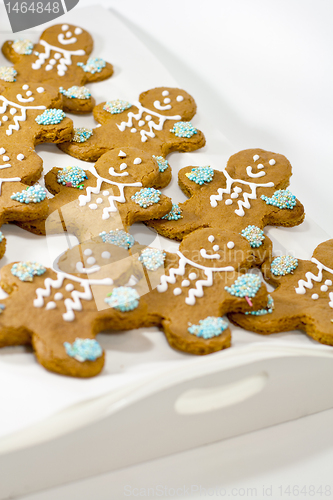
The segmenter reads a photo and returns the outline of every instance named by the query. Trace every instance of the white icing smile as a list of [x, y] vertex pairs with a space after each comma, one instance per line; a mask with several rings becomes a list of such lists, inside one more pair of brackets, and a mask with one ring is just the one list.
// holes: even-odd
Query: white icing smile
[[154, 100], [154, 107], [159, 110], [168, 110], [172, 108], [173, 107], [169, 104], [167, 104], [163, 106], [160, 102], [161, 101], [156, 100], [155, 102]]
[[[246, 169], [246, 172], [249, 177], [253, 178], [257, 178], [262, 177], [266, 175], [266, 172], [262, 171], [261, 171], [257, 173], [253, 173], [252, 170], [252, 166], [248, 166]], [[258, 167], [259, 169], [259, 166]]]
[[[67, 45], [72, 44], [77, 42], [77, 38], [75, 37], [70, 38], [66, 39], [63, 33], [62, 33], [58, 35], [58, 41], [63, 45]], [[70, 35], [71, 37], [71, 33], [69, 32], [68, 32], [67, 31], [66, 36], [70, 33]]]
[[200, 252], [200, 254], [203, 258], [208, 259], [220, 259], [220, 255], [219, 254], [215, 254], [211, 255], [207, 254], [206, 249], [201, 249]]

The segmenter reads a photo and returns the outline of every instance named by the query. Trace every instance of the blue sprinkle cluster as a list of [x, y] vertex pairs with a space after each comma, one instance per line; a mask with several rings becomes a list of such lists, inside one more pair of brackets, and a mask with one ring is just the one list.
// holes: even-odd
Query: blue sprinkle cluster
[[169, 220], [178, 220], [182, 218], [183, 217], [181, 214], [182, 212], [178, 204], [173, 204], [172, 207], [171, 211], [162, 217], [162, 219]]
[[30, 40], [26, 39], [22, 40], [21, 39], [17, 39], [13, 42], [12, 47], [16, 53], [23, 55], [31, 55], [32, 53], [33, 48], [33, 44]]
[[76, 338], [73, 344], [66, 342], [63, 344], [65, 348], [67, 355], [75, 359], [80, 362], [90, 361], [94, 361], [98, 358], [102, 356], [103, 352], [101, 347], [99, 343], [94, 339], [88, 339]]
[[262, 230], [258, 227], [254, 225], [250, 225], [241, 231], [241, 236], [245, 237], [249, 243], [252, 248], [256, 248], [261, 246], [265, 238], [264, 231]]
[[0, 80], [2, 80], [6, 82], [12, 82], [16, 81], [16, 78], [17, 72], [14, 68], [10, 67], [2, 66], [0, 68]]
[[91, 128], [81, 127], [77, 127], [79, 128], [74, 128], [74, 135], [72, 139], [72, 142], [82, 143], [87, 141], [93, 134], [93, 130]]
[[66, 90], [62, 87], [59, 88], [59, 92], [68, 98], [87, 99], [91, 98], [91, 93], [87, 87], [83, 86], [73, 86]]
[[114, 308], [123, 312], [131, 311], [138, 307], [139, 303], [139, 299], [140, 297], [138, 293], [134, 288], [123, 286], [115, 288], [105, 299], [105, 301], [110, 307]]
[[135, 241], [134, 237], [128, 233], [123, 230], [115, 229], [117, 230], [112, 230], [107, 233], [104, 231], [99, 234], [99, 235], [102, 239], [104, 243], [108, 243], [127, 249], [129, 249], [134, 245]]
[[189, 138], [196, 134], [197, 134], [197, 129], [190, 123], [192, 122], [184, 122], [180, 121], [175, 123], [172, 129], [169, 131], [173, 133], [178, 137], [185, 138], [183, 137]]
[[134, 194], [131, 198], [134, 202], [143, 208], [146, 208], [150, 206], [159, 202], [161, 194], [161, 191], [153, 188], [142, 188], [142, 189]]
[[208, 183], [212, 181], [214, 175], [214, 171], [210, 166], [206, 166], [204, 167], [196, 167], [192, 168], [191, 172], [185, 174], [190, 180], [195, 182], [196, 184], [201, 185], [205, 183]]
[[268, 294], [268, 299], [267, 306], [266, 308], [254, 311], [248, 311], [244, 313], [247, 315], [252, 314], [250, 315], [260, 316], [273, 313], [274, 307], [274, 301], [270, 294], [269, 296]]
[[258, 275], [248, 273], [241, 276], [237, 278], [235, 282], [230, 287], [226, 286], [224, 289], [232, 295], [241, 298], [248, 297], [250, 298], [255, 296], [259, 289], [261, 285], [261, 281]]
[[88, 178], [84, 170], [77, 166], [71, 166], [69, 167], [65, 167], [61, 169], [57, 172], [57, 182], [67, 187], [79, 188], [81, 191], [84, 187], [82, 183]]
[[224, 320], [220, 317], [215, 317], [209, 316], [203, 320], [199, 320], [199, 325], [192, 325], [188, 328], [188, 332], [195, 335], [200, 338], [209, 339], [221, 335], [228, 326], [228, 322]]
[[133, 105], [127, 101], [116, 99], [117, 100], [107, 101], [105, 104], [103, 108], [106, 111], [112, 114], [118, 114], [123, 112], [127, 109], [128, 109]]
[[138, 260], [149, 270], [151, 271], [155, 271], [164, 264], [166, 253], [158, 249], [152, 248], [148, 248], [148, 247], [142, 251], [140, 256]]
[[12, 197], [10, 198], [21, 203], [29, 204], [30, 203], [38, 203], [42, 201], [46, 198], [47, 193], [45, 189], [41, 186], [40, 185], [37, 185], [26, 188], [24, 191], [13, 193]]
[[152, 155], [152, 156], [156, 161], [158, 165], [159, 169], [160, 172], [162, 173], [167, 169], [169, 165], [167, 160], [162, 156], [158, 156]]
[[260, 198], [266, 202], [266, 204], [275, 206], [281, 209], [293, 209], [296, 204], [296, 196], [295, 196], [288, 190], [278, 190], [273, 194], [274, 195], [270, 198], [264, 195], [260, 196], [262, 197]]
[[44, 125], [57, 124], [61, 122], [66, 116], [66, 115], [62, 110], [58, 109], [46, 109], [42, 114], [37, 116], [34, 120], [40, 125]]
[[40, 276], [46, 272], [46, 268], [36, 262], [27, 261], [23, 262], [19, 262], [14, 264], [11, 269], [11, 273], [22, 281], [26, 282], [27, 281], [32, 282], [34, 276]]
[[4, 304], [0, 304], [0, 314], [4, 311], [5, 307], [5, 305]]
[[106, 66], [106, 62], [104, 59], [100, 58], [89, 58], [86, 64], [79, 62], [76, 64], [81, 67], [83, 67], [82, 68], [84, 72], [88, 72], [93, 74], [97, 72], [101, 72], [104, 67]]
[[272, 261], [271, 266], [271, 272], [276, 276], [284, 276], [284, 275], [292, 273], [297, 267], [298, 266], [298, 262], [297, 258], [287, 255], [283, 255], [285, 256], [277, 257]]

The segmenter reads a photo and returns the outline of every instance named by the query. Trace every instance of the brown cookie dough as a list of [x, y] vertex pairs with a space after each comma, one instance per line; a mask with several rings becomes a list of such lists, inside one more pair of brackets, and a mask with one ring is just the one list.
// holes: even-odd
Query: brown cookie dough
[[301, 330], [315, 340], [324, 344], [333, 345], [333, 240], [328, 240], [316, 248], [310, 261], [302, 260], [289, 256], [280, 256], [274, 259], [269, 259], [264, 262], [262, 269], [265, 279], [276, 287], [271, 296], [268, 306], [261, 311], [246, 315], [233, 313], [228, 316], [232, 322], [244, 328], [264, 335], [268, 334], [297, 329]]
[[92, 111], [95, 101], [90, 92], [84, 85], [88, 83], [104, 80], [113, 74], [113, 66], [100, 58], [88, 58], [93, 49], [93, 39], [87, 31], [77, 26], [63, 23], [49, 27], [43, 32], [38, 43], [34, 45], [28, 40], [6, 41], [2, 48], [3, 55], [14, 64], [13, 69], [17, 72], [16, 79], [20, 83], [32, 82], [51, 85], [57, 90], [61, 89], [63, 96], [63, 109], [75, 113], [87, 113]]
[[165, 158], [167, 154], [173, 151], [187, 152], [202, 148], [205, 144], [205, 138], [202, 132], [198, 130], [189, 122], [196, 113], [196, 105], [194, 99], [185, 91], [177, 88], [161, 87], [141, 93], [138, 102], [131, 103], [118, 99], [102, 103], [96, 106], [93, 111], [95, 119], [100, 125], [93, 129], [90, 137], [83, 142], [68, 142], [59, 147], [65, 152], [77, 158], [87, 161], [95, 161], [107, 151], [124, 147], [134, 147]]
[[[127, 230], [135, 222], [154, 219], [163, 216], [171, 210], [172, 204], [169, 198], [161, 193], [158, 188], [167, 184], [171, 176], [169, 167], [161, 173], [155, 157], [148, 153], [134, 148], [124, 147], [106, 153], [99, 159], [95, 165], [87, 166], [84, 170], [77, 167], [68, 170], [66, 176], [64, 169], [54, 168], [45, 176], [45, 184], [47, 188], [54, 196], [49, 202], [49, 212], [45, 218], [18, 224], [21, 227], [37, 234], [59, 233], [65, 230], [75, 234], [80, 242], [88, 240], [102, 232], [117, 229]], [[76, 187], [72, 187], [76, 179], [78, 183]]]

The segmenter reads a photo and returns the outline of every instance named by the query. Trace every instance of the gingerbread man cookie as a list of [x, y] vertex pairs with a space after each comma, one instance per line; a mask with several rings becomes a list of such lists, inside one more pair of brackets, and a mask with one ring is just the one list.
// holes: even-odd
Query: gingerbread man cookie
[[304, 209], [300, 202], [286, 189], [292, 172], [290, 162], [282, 155], [258, 149], [251, 149], [242, 151], [230, 157], [226, 168], [221, 171], [213, 170], [210, 166], [202, 167], [185, 167], [179, 171], [179, 184], [184, 193], [191, 198], [187, 201], [173, 206], [172, 212], [158, 221], [152, 221], [147, 224], [155, 229], [160, 235], [181, 241], [184, 236], [201, 227], [217, 227], [241, 232], [253, 245], [259, 247], [264, 237], [262, 229], [267, 225], [288, 226], [294, 226], [300, 224], [304, 217]]
[[47, 85], [43, 87], [37, 84], [23, 84], [17, 82], [0, 86], [0, 224], [11, 221], [24, 221], [46, 216], [48, 211], [45, 189], [40, 186], [32, 186], [42, 175], [42, 160], [35, 152], [35, 145], [44, 142], [58, 142], [69, 139], [73, 133], [72, 122], [60, 108], [62, 104], [62, 100], [58, 91]]
[[90, 239], [105, 230], [127, 229], [135, 222], [159, 218], [171, 210], [172, 204], [169, 198], [161, 193], [158, 188], [164, 186], [170, 179], [170, 168], [161, 172], [158, 162], [151, 154], [133, 148], [126, 147], [107, 152], [96, 163], [83, 169], [75, 166], [62, 169], [54, 168], [45, 176], [45, 185], [54, 196], [49, 202], [49, 212], [46, 218], [27, 222], [19, 225], [24, 228], [38, 234], [58, 233], [66, 230], [76, 235], [80, 242]]
[[139, 101], [131, 103], [118, 99], [102, 103], [95, 107], [93, 111], [95, 119], [100, 125], [92, 130], [87, 130], [87, 135], [80, 140], [62, 144], [61, 149], [65, 152], [84, 161], [95, 161], [107, 151], [124, 147], [134, 147], [151, 153], [163, 160], [167, 154], [173, 151], [192, 151], [205, 146], [205, 138], [202, 132], [195, 128], [190, 122], [196, 111], [196, 105], [194, 100], [186, 91], [176, 88], [160, 87], [143, 92], [139, 97]]
[[[158, 326], [163, 330], [170, 345], [177, 349], [195, 354], [207, 354], [230, 346], [231, 334], [227, 322], [221, 317], [229, 311], [249, 311], [267, 305], [267, 292], [258, 275], [245, 273], [255, 262], [254, 251], [247, 241], [237, 233], [222, 231], [215, 228], [198, 230], [185, 238], [176, 254], [168, 253], [160, 249], [141, 246], [132, 242], [124, 242], [121, 235], [114, 232], [101, 233], [100, 237], [83, 243], [68, 251], [58, 260], [57, 264], [61, 271], [75, 273], [84, 272], [90, 277], [102, 278], [105, 274], [110, 262], [120, 262], [120, 269], [126, 264], [127, 275], [122, 274], [122, 281], [118, 280], [116, 289], [106, 297], [100, 297], [98, 307], [102, 308], [104, 302], [113, 309], [121, 301], [129, 307], [131, 300], [146, 304], [146, 315], [142, 317], [141, 327]], [[98, 302], [98, 297], [96, 293], [95, 298]]]
[[67, 111], [78, 113], [86, 113], [91, 112], [95, 104], [90, 92], [84, 85], [88, 83], [104, 80], [113, 74], [113, 66], [100, 58], [88, 58], [93, 49], [93, 39], [87, 31], [77, 26], [65, 24], [59, 24], [47, 28], [42, 34], [38, 43], [34, 45], [28, 40], [6, 41], [2, 48], [3, 54], [14, 64], [14, 68], [4, 68], [0, 76], [3, 74], [3, 78], [10, 78], [9, 73], [15, 71], [13, 77], [19, 82], [25, 83], [29, 81], [42, 84], [46, 83], [53, 86], [63, 94], [63, 108]]
[[333, 346], [333, 240], [328, 240], [316, 248], [310, 261], [298, 259], [289, 255], [281, 256], [265, 261], [262, 267], [265, 279], [277, 287], [272, 293], [267, 307], [262, 310], [254, 311], [249, 315], [235, 314], [230, 314], [230, 319], [238, 325], [246, 329], [262, 334], [268, 334], [297, 329], [302, 330], [316, 341]]

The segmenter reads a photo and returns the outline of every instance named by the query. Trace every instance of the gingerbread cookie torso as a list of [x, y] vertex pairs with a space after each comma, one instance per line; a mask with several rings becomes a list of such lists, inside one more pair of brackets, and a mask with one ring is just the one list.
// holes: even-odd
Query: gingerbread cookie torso
[[120, 150], [112, 150], [102, 156], [94, 166], [88, 166], [84, 169], [77, 167], [53, 168], [45, 177], [45, 185], [54, 196], [49, 202], [49, 211], [46, 217], [19, 224], [23, 228], [38, 234], [49, 234], [60, 233], [66, 230], [76, 235], [80, 242], [88, 240], [102, 232], [118, 229], [127, 230], [135, 222], [154, 219], [163, 216], [171, 210], [172, 206], [171, 200], [160, 192], [158, 188], [167, 184], [171, 176], [169, 167], [161, 171], [158, 161], [150, 154], [134, 148], [125, 147]]
[[290, 162], [282, 155], [258, 149], [251, 149], [242, 151], [230, 157], [226, 168], [221, 171], [213, 170], [210, 166], [200, 167], [186, 167], [179, 171], [179, 184], [184, 193], [191, 198], [186, 201], [175, 206], [169, 215], [158, 221], [152, 221], [147, 224], [163, 236], [181, 241], [184, 236], [201, 227], [212, 227], [227, 228], [232, 230], [243, 231], [248, 234], [255, 231], [259, 234], [266, 225], [293, 226], [300, 224], [304, 218], [304, 209], [300, 202], [286, 189], [292, 172]]
[[87, 139], [80, 142], [72, 142], [64, 143], [60, 148], [65, 152], [77, 158], [87, 161], [96, 161], [101, 155], [110, 150], [125, 147], [134, 147], [151, 153], [159, 157], [164, 157], [172, 151], [192, 151], [205, 146], [205, 138], [202, 132], [194, 127], [189, 120], [195, 115], [196, 109], [195, 101], [188, 93], [183, 90], [175, 88], [162, 87], [149, 90], [140, 94], [138, 101], [133, 103], [118, 99], [102, 103], [95, 107], [93, 111], [95, 119], [100, 125], [91, 131]]
[[61, 109], [62, 101], [60, 94], [52, 87], [29, 83], [23, 85], [17, 82], [0, 86], [0, 118], [1, 122], [0, 131], [0, 224], [11, 221], [25, 221], [45, 216], [48, 212], [48, 208], [45, 189], [40, 186], [33, 186], [39, 179], [42, 173], [42, 159], [35, 153], [35, 145], [44, 142], [58, 142], [73, 137], [73, 126], [72, 122]]
[[246, 329], [262, 334], [268, 334], [298, 329], [303, 331], [313, 339], [324, 344], [333, 345], [333, 240], [329, 240], [317, 246], [310, 261], [301, 260], [289, 255], [280, 256], [273, 259], [269, 259], [262, 265], [262, 270], [266, 279], [276, 287], [271, 296], [268, 307], [248, 315], [238, 314], [231, 314], [230, 319], [236, 324]]
[[88, 58], [93, 49], [93, 39], [87, 31], [77, 26], [65, 24], [59, 24], [47, 28], [42, 34], [38, 43], [34, 45], [28, 40], [18, 40], [5, 42], [2, 48], [3, 53], [14, 65], [15, 77], [16, 81], [24, 83], [30, 81], [36, 83], [52, 85], [63, 94], [63, 106], [66, 111], [77, 113], [87, 113], [92, 111], [95, 103], [88, 88], [83, 86], [87, 83], [91, 83], [109, 78], [113, 72], [113, 68], [111, 64], [100, 58]]

